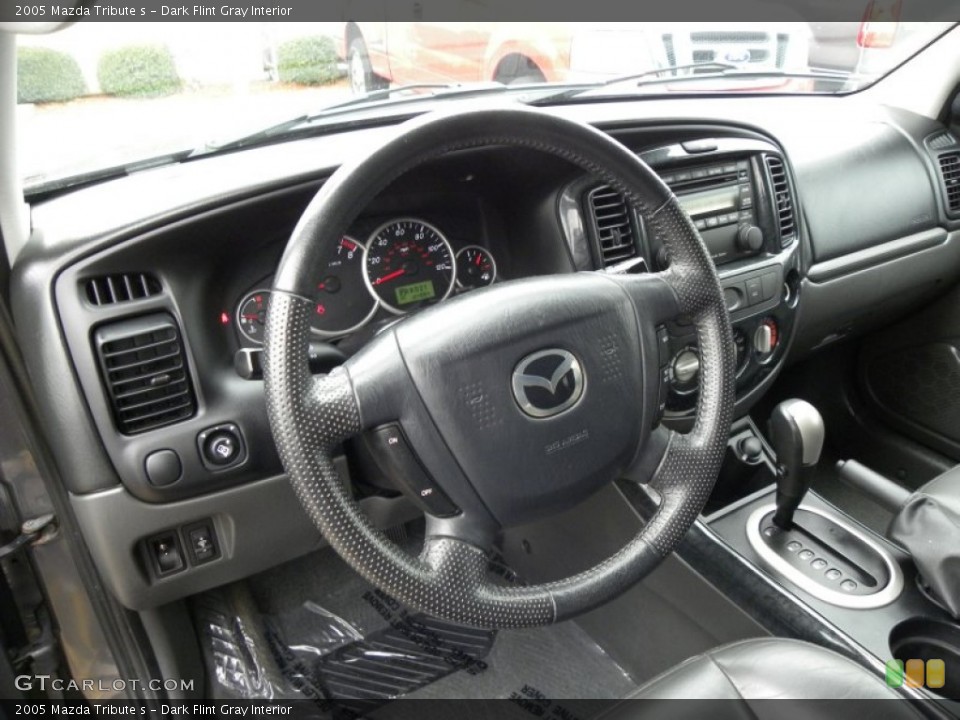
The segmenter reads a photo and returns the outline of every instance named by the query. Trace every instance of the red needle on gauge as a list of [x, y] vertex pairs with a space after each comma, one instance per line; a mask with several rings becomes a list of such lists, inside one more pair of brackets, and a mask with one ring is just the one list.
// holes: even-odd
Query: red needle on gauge
[[377, 285], [383, 284], [392, 280], [405, 274], [405, 270], [401, 268], [388, 274], [376, 279], [372, 284]]

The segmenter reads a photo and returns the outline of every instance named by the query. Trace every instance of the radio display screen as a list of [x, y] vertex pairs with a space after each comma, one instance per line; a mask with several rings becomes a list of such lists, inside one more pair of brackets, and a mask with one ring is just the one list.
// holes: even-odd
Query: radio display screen
[[738, 207], [739, 187], [735, 185], [728, 188], [723, 188], [685, 195], [678, 197], [679, 203], [691, 217], [695, 218], [700, 216], [711, 215], [719, 213], [736, 211]]

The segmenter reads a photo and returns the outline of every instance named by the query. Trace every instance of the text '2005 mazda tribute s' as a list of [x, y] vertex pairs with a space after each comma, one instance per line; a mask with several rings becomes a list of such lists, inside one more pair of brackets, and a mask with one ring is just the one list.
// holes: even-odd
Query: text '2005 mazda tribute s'
[[[135, 708], [156, 716], [275, 712], [302, 716], [580, 718], [782, 713], [804, 701], [863, 701], [883, 717], [949, 717], [960, 694], [960, 65], [960, 28], [881, 14], [871, 1], [862, 23], [795, 23], [781, 59], [778, 23], [654, 23], [582, 45], [582, 27], [568, 41], [625, 60], [603, 79], [418, 83], [356, 87], [341, 47], [351, 23], [209, 23], [25, 22], [0, 25], [0, 531], [0, 675], [12, 715], [61, 708]], [[414, 23], [448, 39], [468, 35], [462, 23]], [[803, 704], [810, 716], [851, 714], [846, 704]], [[820, 65], [828, 42], [850, 61], [841, 68]]]

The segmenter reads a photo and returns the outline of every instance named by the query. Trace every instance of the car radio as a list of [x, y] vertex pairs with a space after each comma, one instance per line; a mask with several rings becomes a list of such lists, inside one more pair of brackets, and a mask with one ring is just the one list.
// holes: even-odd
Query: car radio
[[749, 161], [744, 159], [688, 168], [662, 171], [661, 177], [677, 197], [679, 203], [690, 216], [717, 265], [760, 253], [764, 244], [763, 233], [757, 225], [754, 206], [755, 200], [752, 174]]

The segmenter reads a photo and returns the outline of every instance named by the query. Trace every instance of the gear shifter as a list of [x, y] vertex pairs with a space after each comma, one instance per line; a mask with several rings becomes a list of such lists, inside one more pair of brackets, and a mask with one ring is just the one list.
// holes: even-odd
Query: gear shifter
[[813, 470], [819, 460], [824, 440], [824, 424], [821, 416], [814, 406], [804, 400], [792, 399], [781, 402], [774, 409], [769, 422], [771, 444], [776, 454], [778, 462], [776, 504], [777, 509], [772, 522], [783, 529], [789, 529], [792, 525], [794, 513], [807, 491], [813, 479]]

